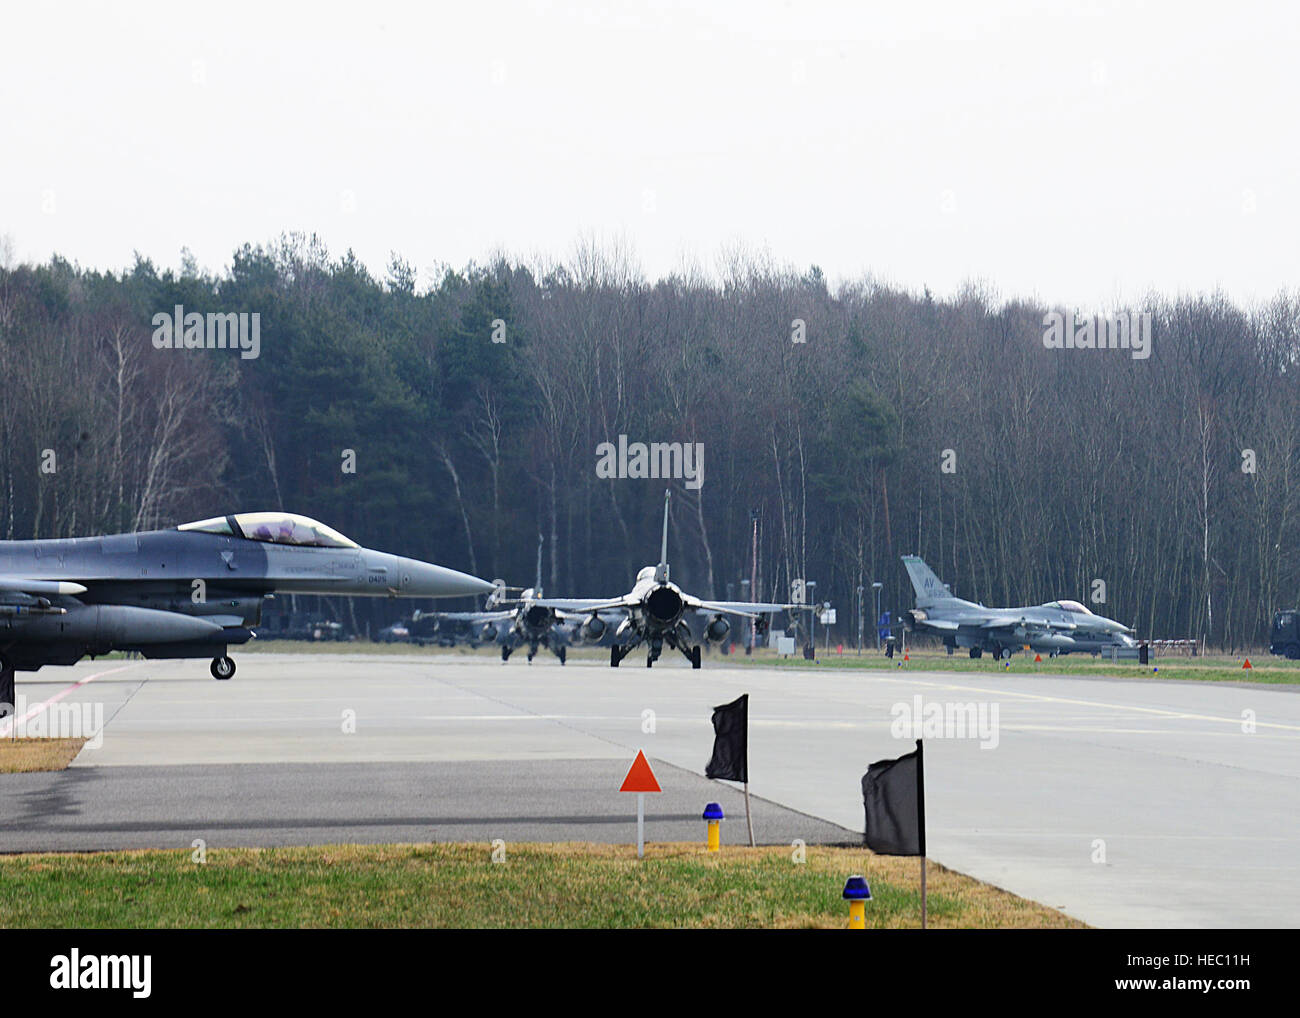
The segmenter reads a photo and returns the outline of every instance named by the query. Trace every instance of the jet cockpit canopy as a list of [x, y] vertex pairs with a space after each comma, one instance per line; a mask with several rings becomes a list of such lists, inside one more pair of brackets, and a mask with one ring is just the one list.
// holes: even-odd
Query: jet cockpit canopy
[[1047, 607], [1056, 608], [1068, 612], [1078, 614], [1093, 615], [1094, 613], [1083, 604], [1073, 600], [1062, 600], [1049, 603]]
[[184, 524], [178, 527], [179, 531], [210, 533], [272, 543], [309, 547], [338, 548], [359, 548], [355, 542], [322, 523], [300, 515], [274, 512], [251, 512], [220, 517]]

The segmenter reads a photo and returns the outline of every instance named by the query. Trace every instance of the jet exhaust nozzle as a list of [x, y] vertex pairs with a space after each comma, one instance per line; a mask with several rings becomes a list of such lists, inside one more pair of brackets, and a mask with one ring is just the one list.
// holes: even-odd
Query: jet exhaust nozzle
[[539, 605], [532, 605], [524, 612], [524, 618], [526, 625], [535, 631], [539, 631], [551, 625], [553, 621], [551, 610]]
[[645, 611], [655, 621], [662, 624], [671, 624], [677, 621], [682, 613], [683, 605], [681, 597], [669, 587], [661, 586], [650, 592], [646, 597], [644, 603]]

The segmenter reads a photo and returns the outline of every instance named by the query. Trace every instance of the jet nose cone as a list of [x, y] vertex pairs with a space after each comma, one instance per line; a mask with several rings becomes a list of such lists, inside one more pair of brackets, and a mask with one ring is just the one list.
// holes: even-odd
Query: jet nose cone
[[466, 573], [442, 567], [436, 567], [436, 575], [434, 582], [443, 592], [431, 596], [457, 597], [491, 593], [496, 588], [491, 582]]
[[495, 589], [492, 583], [472, 575], [448, 568], [412, 559], [398, 559], [398, 581], [396, 585], [403, 595], [415, 597], [465, 597], [489, 593]]

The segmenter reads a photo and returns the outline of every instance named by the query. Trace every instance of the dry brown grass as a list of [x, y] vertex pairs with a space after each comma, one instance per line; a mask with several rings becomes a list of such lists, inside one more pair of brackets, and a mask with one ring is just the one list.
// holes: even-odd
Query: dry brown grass
[[87, 740], [83, 737], [73, 738], [0, 738], [0, 773], [18, 773], [65, 770], [79, 752]]

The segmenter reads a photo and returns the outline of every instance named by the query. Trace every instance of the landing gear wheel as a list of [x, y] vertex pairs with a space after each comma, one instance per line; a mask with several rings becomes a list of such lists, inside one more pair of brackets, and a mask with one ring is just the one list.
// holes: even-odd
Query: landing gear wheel
[[567, 648], [563, 646], [559, 648], [558, 653], [559, 660], [563, 666], [566, 662], [567, 652]]
[[999, 657], [1003, 660], [1009, 661], [1012, 655], [1012, 650], [1009, 646], [1000, 650]]
[[697, 670], [701, 668], [701, 647], [698, 645], [692, 648], [690, 657], [691, 659], [691, 668]]
[[511, 652], [511, 648], [507, 646], [503, 646], [501, 652], [501, 657], [503, 662], [507, 662]]
[[228, 680], [233, 677], [236, 671], [236, 665], [232, 658], [228, 656], [222, 656], [213, 659], [210, 666], [210, 671], [213, 677], [218, 680]]
[[652, 668], [654, 661], [653, 657], [647, 655], [646, 664], [647, 668]]
[[615, 668], [619, 667], [622, 655], [621, 656], [619, 646], [615, 645], [611, 647], [611, 667]]

